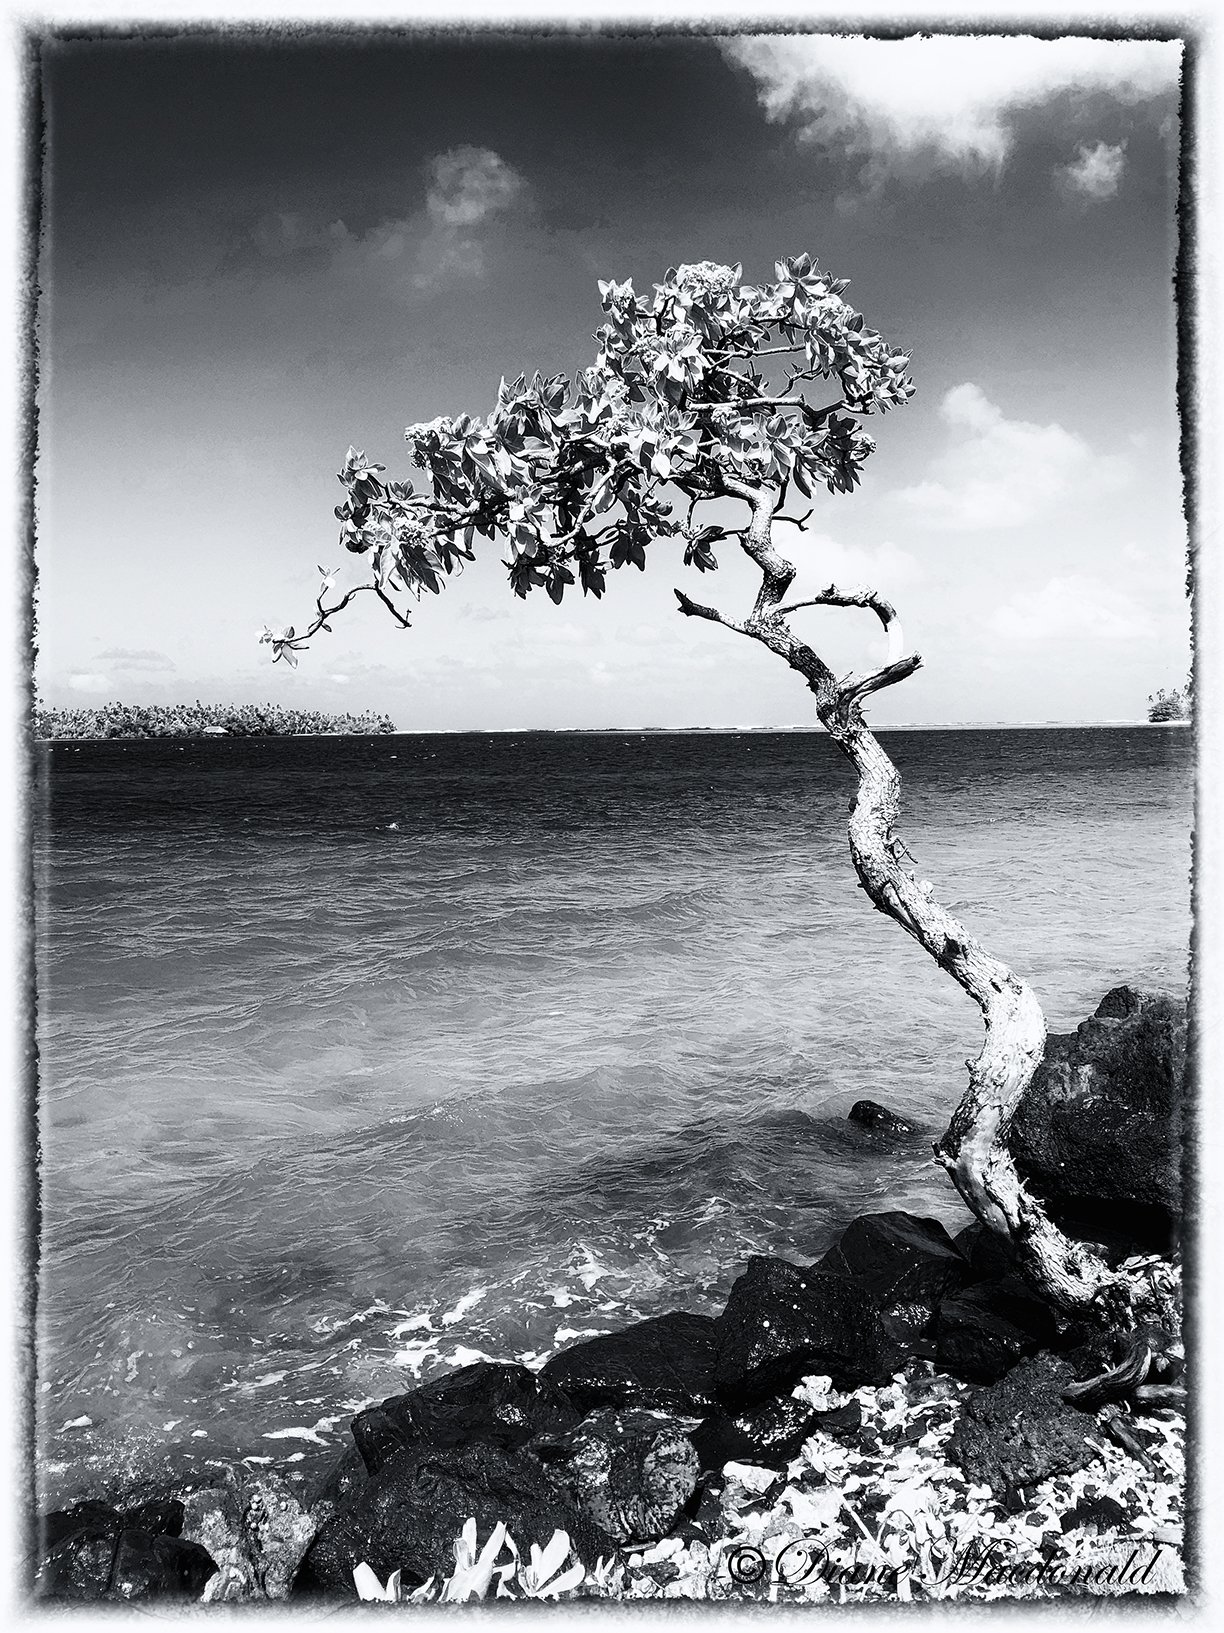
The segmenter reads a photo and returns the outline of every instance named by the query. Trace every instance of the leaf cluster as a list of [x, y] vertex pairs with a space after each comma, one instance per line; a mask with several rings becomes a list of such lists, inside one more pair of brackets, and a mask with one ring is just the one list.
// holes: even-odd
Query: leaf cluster
[[[861, 419], [907, 401], [914, 391], [906, 353], [893, 349], [845, 299], [846, 280], [832, 277], [806, 254], [776, 263], [774, 282], [743, 284], [740, 268], [705, 262], [670, 269], [649, 297], [636, 294], [631, 281], [598, 284], [606, 320], [596, 334], [596, 361], [576, 374], [505, 378], [487, 417], [445, 416], [407, 427], [405, 437], [423, 486], [387, 480], [385, 468], [351, 447], [339, 475], [346, 497], [335, 509], [345, 550], [371, 559], [371, 588], [406, 626], [405, 600], [439, 592], [447, 577], [473, 559], [477, 539], [501, 539], [512, 590], [521, 598], [541, 587], [558, 604], [572, 585], [600, 598], [610, 569], [645, 568], [648, 551], [659, 539], [682, 539], [685, 564], [705, 573], [718, 567], [714, 544], [735, 530], [693, 524], [698, 502], [773, 490], [782, 501], [791, 483], [808, 497], [822, 484], [832, 493], [852, 491], [874, 446]], [[275, 657], [288, 657], [341, 606], [325, 607], [326, 577], [316, 623], [301, 636], [288, 629], [273, 636]], [[830, 382], [836, 397], [817, 407], [806, 396], [814, 382]]]

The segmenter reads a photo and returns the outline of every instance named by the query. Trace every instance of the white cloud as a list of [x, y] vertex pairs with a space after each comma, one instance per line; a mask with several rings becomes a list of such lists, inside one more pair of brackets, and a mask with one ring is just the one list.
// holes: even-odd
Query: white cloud
[[429, 162], [430, 183], [426, 209], [431, 225], [418, 255], [417, 287], [428, 287], [452, 276], [471, 277], [484, 273], [484, 248], [480, 235], [475, 230], [493, 217], [504, 213], [524, 192], [524, 179], [493, 150], [464, 145], [437, 155]]
[[108, 676], [92, 672], [77, 672], [69, 675], [67, 685], [74, 690], [89, 693], [100, 693], [110, 691], [112, 687], [112, 683]]
[[1131, 640], [1151, 636], [1156, 630], [1149, 613], [1131, 595], [1085, 574], [1052, 578], [1041, 590], [1015, 593], [1009, 602], [995, 609], [987, 623], [991, 633], [1008, 640], [1023, 641], [1054, 639]]
[[325, 222], [295, 212], [277, 211], [263, 216], [251, 230], [251, 241], [261, 256], [271, 259], [312, 257], [334, 266], [364, 267], [395, 262], [415, 250], [416, 271], [413, 280], [418, 288], [428, 288], [449, 277], [479, 277], [485, 269], [481, 229], [527, 194], [523, 177], [491, 149], [461, 146], [433, 156], [427, 163], [427, 196], [424, 210], [404, 217], [389, 217], [362, 233], [355, 232], [341, 219]]
[[1069, 194], [1078, 195], [1091, 202], [1099, 202], [1116, 196], [1125, 167], [1125, 140], [1117, 145], [1099, 142], [1093, 147], [1080, 145], [1075, 162], [1059, 168], [1055, 173], [1059, 185]]
[[894, 41], [817, 35], [743, 37], [723, 44], [725, 55], [754, 74], [765, 115], [773, 122], [794, 122], [799, 138], [867, 157], [877, 175], [897, 162], [970, 172], [999, 171], [1013, 142], [1012, 117], [1021, 108], [1037, 106], [1060, 93], [1106, 91], [1125, 102], [1145, 101], [1176, 86], [1181, 58], [1181, 42], [1109, 41], [1067, 37], [1044, 41], [1027, 36], [936, 35]]
[[953, 531], [994, 530], [1019, 526], [1050, 513], [1065, 503], [1098, 496], [1124, 486], [1130, 475], [1128, 464], [1117, 456], [1096, 454], [1083, 439], [1055, 423], [1043, 426], [1020, 420], [1011, 421], [971, 382], [948, 391], [939, 410], [954, 436], [950, 449], [934, 462], [932, 478], [894, 495], [934, 526]]
[[491, 214], [504, 210], [520, 193], [523, 179], [493, 150], [465, 145], [435, 156], [430, 162], [431, 183], [427, 203], [428, 212], [434, 220], [448, 227], [474, 226]]
[[121, 648], [108, 650], [98, 653], [96, 661], [108, 663], [114, 668], [126, 671], [173, 671], [177, 667], [174, 661], [167, 655], [158, 651], [143, 649], [134, 650]]
[[339, 250], [356, 241], [342, 220], [326, 224], [309, 221], [297, 212], [274, 211], [260, 218], [251, 230], [252, 242], [261, 255], [274, 259], [319, 250]]
[[530, 641], [533, 647], [546, 646], [569, 647], [589, 644], [591, 632], [572, 622], [550, 623], [531, 633]]
[[800, 536], [786, 530], [791, 524], [779, 524], [778, 536], [785, 555], [794, 562], [801, 576], [796, 583], [813, 586], [808, 592], [795, 589], [788, 599], [801, 599], [803, 595], [824, 588], [831, 582], [843, 589], [866, 585], [876, 589], [887, 598], [889, 591], [913, 586], [922, 576], [921, 564], [913, 555], [888, 541], [873, 547], [847, 546], [828, 535], [805, 533]]

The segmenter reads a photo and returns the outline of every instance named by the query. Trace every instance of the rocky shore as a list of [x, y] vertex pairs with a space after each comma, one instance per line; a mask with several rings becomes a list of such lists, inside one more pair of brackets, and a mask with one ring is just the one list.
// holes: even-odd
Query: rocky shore
[[[88, 1501], [38, 1519], [32, 1590], [39, 1599], [240, 1601], [604, 1597], [803, 1601], [942, 1599], [1182, 1592], [1183, 1417], [1169, 1390], [1139, 1404], [1116, 1393], [1078, 1399], [1071, 1387], [1118, 1359], [1040, 1300], [1015, 1272], [1007, 1248], [975, 1222], [953, 1236], [937, 1221], [890, 1210], [858, 1217], [816, 1262], [751, 1257], [717, 1318], [674, 1311], [557, 1351], [538, 1369], [482, 1360], [362, 1410], [351, 1422], [353, 1445], [312, 1493], [298, 1494], [273, 1473], [231, 1469], [217, 1483], [136, 1503]], [[1186, 1057], [1185, 1006], [1121, 986], [1071, 1036], [1053, 1037], [1015, 1121], [1011, 1147], [1026, 1180], [1067, 1230], [1095, 1243], [1111, 1263], [1160, 1255], [1175, 1277], [1180, 1216], [1180, 1121]], [[873, 1140], [915, 1138], [887, 1109], [862, 1101], [851, 1114]]]

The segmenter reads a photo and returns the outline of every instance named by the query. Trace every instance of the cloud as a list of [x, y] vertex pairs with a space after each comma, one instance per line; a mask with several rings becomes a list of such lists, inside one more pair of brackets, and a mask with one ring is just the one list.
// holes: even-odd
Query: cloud
[[1065, 192], [1079, 196], [1090, 202], [1101, 202], [1116, 195], [1125, 167], [1126, 141], [1115, 145], [1099, 142], [1093, 147], [1080, 145], [1076, 161], [1055, 171], [1056, 181]]
[[1054, 639], [1133, 640], [1155, 634], [1154, 622], [1143, 606], [1130, 595], [1086, 574], [1052, 578], [1041, 590], [1016, 593], [1009, 602], [995, 609], [988, 621], [989, 631], [1005, 640], [1020, 641]]
[[441, 225], [458, 228], [476, 225], [492, 214], [504, 210], [519, 195], [523, 179], [492, 150], [463, 145], [436, 156], [430, 162], [431, 184], [426, 205], [430, 216]]
[[484, 245], [476, 230], [493, 217], [505, 213], [524, 193], [524, 179], [493, 150], [466, 145], [436, 155], [429, 163], [430, 182], [426, 207], [431, 226], [418, 254], [418, 271], [414, 280], [419, 287], [429, 287], [451, 276], [472, 277], [484, 273]]
[[793, 124], [800, 141], [836, 146], [865, 159], [875, 179], [893, 167], [998, 173], [1014, 142], [1013, 115], [1067, 92], [1106, 92], [1129, 104], [1152, 99], [1176, 86], [1181, 60], [1180, 42], [952, 35], [889, 40], [813, 35], [744, 37], [723, 43], [724, 54], [753, 75], [764, 112], [772, 122]]
[[424, 209], [402, 216], [390, 216], [364, 232], [355, 232], [341, 219], [326, 221], [290, 211], [273, 211], [260, 218], [249, 231], [250, 242], [261, 258], [355, 269], [395, 263], [406, 257], [416, 267], [412, 281], [418, 288], [427, 289], [449, 277], [479, 277], [484, 270], [483, 228], [528, 194], [524, 178], [492, 149], [462, 145], [433, 156], [426, 164], [427, 192]]
[[98, 654], [95, 661], [108, 663], [114, 668], [129, 671], [173, 671], [178, 667], [173, 660], [165, 654], [154, 650], [108, 649]]
[[398, 257], [410, 241], [421, 237], [421, 226], [410, 218], [385, 220], [363, 233], [354, 233], [341, 218], [328, 223], [310, 220], [299, 213], [277, 211], [261, 217], [250, 231], [251, 243], [264, 258], [309, 260], [335, 263], [386, 260]]
[[933, 526], [954, 531], [997, 530], [1020, 526], [1050, 513], [1066, 502], [1099, 496], [1124, 486], [1130, 475], [1129, 465], [1117, 456], [1096, 454], [1083, 439], [1055, 423], [1043, 426], [1020, 420], [1008, 420], [975, 384], [965, 383], [947, 392], [939, 411], [954, 435], [950, 449], [933, 463], [933, 478], [893, 494]]
[[[915, 556], [886, 540], [874, 548], [845, 545], [828, 535], [807, 533], [796, 536], [780, 530], [793, 525], [782, 521], [778, 538], [787, 540], [784, 552], [795, 564], [802, 576], [800, 582], [822, 589], [832, 582], [842, 589], [868, 585], [887, 595], [889, 590], [910, 587], [922, 577], [922, 566]], [[800, 598], [797, 590], [791, 599]]]
[[274, 211], [258, 219], [250, 231], [251, 242], [261, 256], [275, 259], [321, 251], [334, 252], [344, 248], [353, 239], [342, 219], [326, 224], [310, 221], [297, 212]]
[[92, 672], [77, 672], [69, 675], [67, 683], [69, 687], [74, 690], [89, 693], [100, 693], [109, 691], [112, 685], [110, 677]]

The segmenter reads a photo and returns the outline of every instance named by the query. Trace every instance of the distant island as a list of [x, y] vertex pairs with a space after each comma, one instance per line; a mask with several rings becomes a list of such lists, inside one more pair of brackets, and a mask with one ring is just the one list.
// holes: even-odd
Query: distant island
[[37, 740], [98, 739], [194, 738], [203, 736], [270, 737], [329, 734], [354, 735], [391, 734], [396, 728], [389, 717], [372, 713], [332, 715], [319, 711], [286, 709], [274, 704], [204, 705], [197, 700], [194, 704], [138, 706], [112, 702], [93, 709], [55, 709], [36, 703], [33, 723], [34, 735]]
[[1192, 715], [1192, 681], [1188, 679], [1185, 688], [1161, 689], [1148, 697], [1148, 719], [1150, 723], [1188, 722]]

